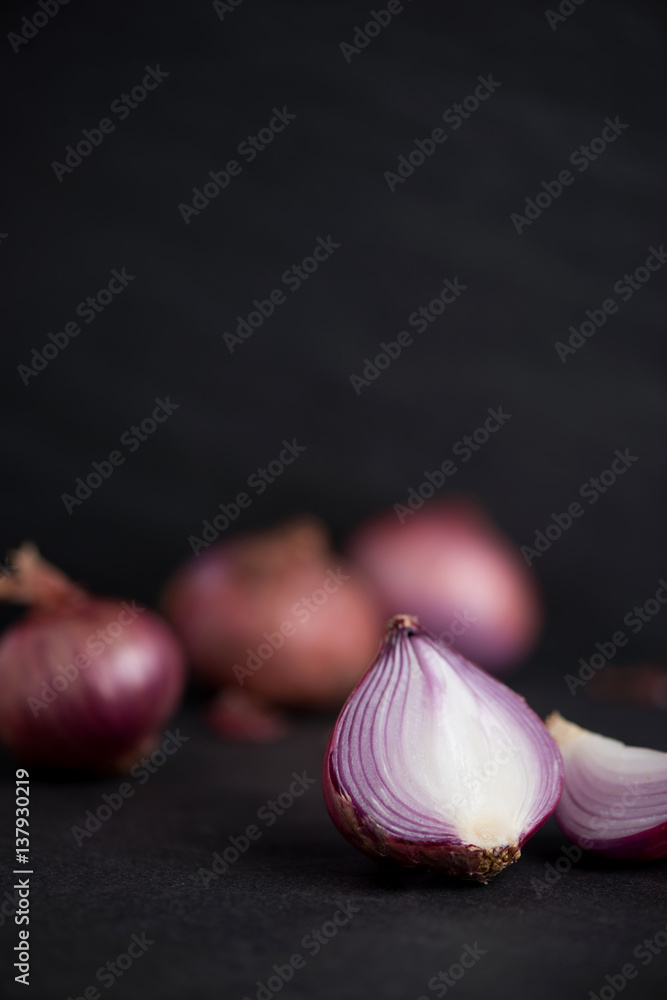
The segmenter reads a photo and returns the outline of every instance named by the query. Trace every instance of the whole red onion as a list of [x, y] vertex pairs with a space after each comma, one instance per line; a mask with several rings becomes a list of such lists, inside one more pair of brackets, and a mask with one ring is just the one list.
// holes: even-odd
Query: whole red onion
[[534, 580], [515, 548], [473, 503], [458, 498], [426, 505], [412, 514], [402, 514], [403, 524], [394, 511], [380, 514], [362, 526], [352, 538], [349, 551], [378, 591], [387, 617], [402, 607], [418, 616], [424, 627], [438, 635], [440, 640], [490, 671], [500, 673], [510, 669], [528, 653], [536, 640], [542, 624], [541, 605]]
[[273, 530], [238, 536], [193, 558], [169, 583], [164, 596], [164, 609], [185, 644], [197, 676], [211, 687], [242, 687], [246, 692], [268, 702], [290, 706], [323, 706], [340, 704], [364, 672], [382, 636], [382, 620], [372, 594], [346, 562], [330, 551], [325, 530], [313, 519], [302, 519]]
[[0, 581], [0, 598], [33, 605], [30, 611], [4, 634], [0, 642], [0, 739], [14, 755], [28, 763], [87, 768], [102, 771], [118, 768], [132, 761], [133, 756], [148, 749], [179, 701], [184, 682], [184, 660], [179, 644], [166, 622], [135, 602], [90, 596], [40, 558], [35, 548], [26, 544], [10, 556], [16, 572]]

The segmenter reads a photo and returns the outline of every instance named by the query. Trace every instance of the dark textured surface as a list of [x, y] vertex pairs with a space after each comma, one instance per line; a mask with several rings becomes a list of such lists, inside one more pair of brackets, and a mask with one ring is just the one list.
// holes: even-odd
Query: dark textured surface
[[[339, 539], [367, 512], [403, 499], [485, 419], [487, 408], [502, 406], [513, 417], [455, 476], [451, 487], [478, 496], [517, 543], [526, 544], [624, 449], [638, 459], [534, 565], [549, 601], [547, 638], [517, 682], [540, 713], [556, 708], [613, 736], [666, 749], [664, 713], [595, 708], [584, 691], [572, 696], [563, 682], [667, 576], [665, 522], [664, 268], [624, 303], [612, 287], [667, 237], [664, 180], [664, 8], [659, 4], [586, 1], [552, 31], [540, 3], [456, 5], [414, 0], [348, 65], [339, 48], [368, 17], [369, 4], [245, 1], [220, 20], [210, 2], [82, 4], [74, 0], [15, 53], [6, 37], [36, 5], [4, 3], [0, 82], [6, 95], [1, 258], [4, 312], [2, 548], [34, 537], [48, 557], [94, 589], [152, 601], [165, 574], [190, 553], [189, 538], [294, 436], [308, 450], [237, 519], [238, 530], [269, 523], [298, 508], [327, 517]], [[317, 775], [329, 724], [310, 721], [276, 751], [218, 745], [186, 714], [181, 726], [192, 738], [93, 838], [77, 848], [69, 831], [114, 783], [34, 781], [33, 998], [77, 997], [99, 969], [144, 929], [156, 942], [112, 988], [117, 997], [253, 997], [262, 981], [349, 897], [360, 912], [281, 992], [286, 997], [415, 998], [473, 942], [489, 952], [451, 989], [456, 997], [589, 997], [667, 922], [664, 864], [647, 868], [578, 864], [541, 899], [530, 882], [560, 855], [561, 836], [552, 824], [531, 841], [521, 862], [487, 887], [444, 887], [423, 874], [388, 877], [347, 847], [330, 825], [314, 787], [209, 889], [197, 888], [197, 871], [302, 769]], [[221, 336], [329, 233], [341, 247], [231, 355]], [[187, 226], [177, 207], [283, 106], [298, 117]], [[616, 115], [629, 128], [519, 236], [509, 219]], [[393, 195], [382, 176], [490, 73], [501, 85]], [[69, 515], [61, 496], [120, 444], [122, 434], [167, 395], [180, 406], [101, 486]], [[43, 372], [23, 383], [19, 367], [123, 266], [136, 278]], [[157, 63], [170, 75], [88, 157], [59, 183], [51, 166]], [[412, 329], [414, 344], [357, 397], [349, 377], [402, 329]], [[611, 295], [620, 309], [564, 364], [553, 346]], [[409, 315], [438, 292], [445, 276], [467, 285], [464, 295], [422, 333], [405, 326]], [[632, 637], [624, 661], [663, 655], [667, 618], [664, 610]], [[627, 998], [654, 998], [667, 977], [664, 953], [625, 988]], [[0, 928], [2, 962], [15, 944], [13, 924]], [[3, 786], [2, 829], [10, 815], [10, 784]]]
[[[130, 1000], [256, 996], [258, 985], [297, 952], [307, 961], [281, 993], [296, 998], [383, 997], [390, 1000], [431, 996], [427, 981], [457, 962], [467, 944], [486, 952], [456, 985], [456, 997], [588, 997], [631, 961], [640, 972], [627, 986], [627, 996], [656, 999], [667, 978], [667, 950], [644, 966], [632, 952], [667, 927], [667, 862], [638, 865], [581, 860], [567, 868], [562, 846], [569, 844], [552, 820], [526, 845], [522, 859], [484, 886], [446, 882], [426, 873], [385, 870], [349, 847], [330, 822], [321, 797], [320, 766], [331, 723], [325, 719], [303, 722], [292, 736], [274, 748], [225, 746], [202, 730], [193, 712], [178, 719], [179, 732], [190, 739], [150, 779], [129, 778], [136, 793], [91, 836], [75, 838], [71, 827], [82, 828], [87, 810], [97, 811], [105, 794], [117, 793], [120, 781], [32, 782], [32, 908], [33, 985], [23, 993], [43, 1000], [80, 996], [91, 983], [108, 993], [96, 971], [125, 950], [133, 933], [155, 942], [113, 985], [114, 995]], [[615, 735], [667, 749], [663, 721], [643, 712], [604, 712], [586, 703], [578, 709], [581, 720]], [[261, 834], [226, 872], [214, 877], [202, 871], [253, 823]], [[519, 677], [519, 685], [540, 712], [565, 702], [560, 691], [529, 672]], [[293, 772], [317, 781], [269, 827], [263, 808], [291, 786]], [[351, 921], [317, 953], [303, 938], [332, 918], [341, 904], [354, 908]], [[0, 929], [0, 944], [5, 962], [17, 930], [8, 920]], [[2, 815], [11, 815], [10, 788], [2, 786]], [[558, 878], [552, 865], [567, 869]]]

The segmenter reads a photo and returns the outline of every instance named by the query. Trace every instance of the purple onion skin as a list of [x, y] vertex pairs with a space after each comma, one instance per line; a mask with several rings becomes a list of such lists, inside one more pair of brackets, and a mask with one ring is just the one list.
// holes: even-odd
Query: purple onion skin
[[[50, 610], [35, 609], [6, 631], [0, 642], [0, 739], [17, 758], [25, 763], [58, 767], [79, 767], [102, 772], [119, 768], [161, 731], [180, 699], [184, 685], [185, 665], [180, 645], [166, 622], [145, 608], [107, 644], [98, 639], [103, 651], [93, 651], [89, 641], [98, 629], [105, 631], [125, 613], [120, 601], [110, 598], [86, 597], [73, 607]], [[69, 667], [69, 678], [60, 668]], [[37, 698], [43, 706], [30, 701]], [[78, 669], [76, 677], [71, 665]]]
[[567, 825], [556, 815], [556, 819], [563, 832], [576, 844], [589, 853], [598, 857], [613, 860], [651, 861], [667, 857], [667, 822], [650, 829], [628, 837], [611, 840], [599, 840], [583, 838], [580, 834], [568, 829]]
[[[557, 810], [555, 818], [562, 831], [573, 843], [595, 856], [614, 860], [652, 861], [667, 857], [667, 821], [649, 829], [641, 831], [631, 836], [612, 839], [592, 836], [588, 838], [583, 836], [580, 831], [574, 830]], [[566, 785], [563, 796], [568, 794]]]
[[651, 861], [667, 857], [667, 823], [663, 823], [650, 830], [639, 833], [621, 842], [613, 842], [601, 851], [597, 852], [601, 856], [620, 860], [633, 859], [643, 861]]
[[[528, 830], [524, 832], [516, 846], [508, 845], [491, 851], [475, 845], [445, 841], [415, 841], [398, 838], [384, 830], [368, 816], [360, 812], [340, 784], [333, 762], [332, 751], [338, 740], [338, 731], [346, 708], [385, 654], [385, 648], [392, 638], [391, 631], [382, 644], [376, 658], [349, 696], [338, 718], [328, 742], [324, 757], [322, 775], [323, 794], [327, 810], [335, 826], [351, 845], [373, 860], [389, 861], [405, 867], [428, 867], [449, 875], [484, 883], [521, 857], [522, 845], [535, 834], [553, 814], [557, 807], [564, 786], [564, 772], [560, 753], [553, 740], [554, 757], [560, 764], [558, 777], [551, 796], [550, 804]], [[503, 684], [457, 654], [453, 654], [484, 676], [485, 682], [511, 693], [514, 698], [521, 698]], [[439, 646], [439, 639], [417, 624], [409, 628]], [[546, 729], [537, 715], [528, 709], [539, 727]]]

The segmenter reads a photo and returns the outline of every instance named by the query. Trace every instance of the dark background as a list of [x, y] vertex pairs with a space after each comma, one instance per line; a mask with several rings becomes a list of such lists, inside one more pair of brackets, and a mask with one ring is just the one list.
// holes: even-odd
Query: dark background
[[[534, 566], [549, 608], [546, 638], [514, 682], [540, 713], [553, 709], [619, 738], [667, 749], [664, 712], [597, 707], [584, 691], [572, 697], [562, 678], [623, 624], [624, 614], [653, 596], [667, 570], [665, 500], [664, 271], [623, 304], [612, 284], [642, 264], [667, 235], [664, 207], [664, 12], [659, 4], [586, 1], [552, 31], [541, 3], [456, 5], [414, 0], [349, 65], [339, 49], [369, 17], [370, 4], [245, 1], [221, 20], [210, 2], [86, 4], [71, 1], [16, 54], [6, 37], [37, 4], [4, 4], [0, 65], [6, 140], [1, 164], [5, 345], [2, 547], [33, 538], [47, 557], [93, 589], [154, 602], [164, 577], [191, 553], [188, 539], [294, 436], [307, 452], [236, 520], [238, 531], [269, 524], [299, 509], [326, 518], [338, 543], [363, 516], [399, 501], [483, 421], [488, 407], [502, 406], [513, 418], [451, 481], [456, 490], [478, 496], [517, 545], [526, 544], [624, 449], [639, 458], [631, 468]], [[157, 943], [113, 988], [117, 997], [242, 997], [292, 953], [307, 930], [330, 918], [340, 897], [361, 900], [360, 915], [282, 991], [286, 997], [415, 998], [476, 939], [490, 954], [456, 986], [456, 996], [587, 996], [631, 958], [634, 945], [665, 927], [665, 863], [643, 868], [579, 863], [540, 900], [529, 882], [558, 857], [563, 838], [551, 823], [528, 845], [523, 861], [487, 887], [446, 888], [424, 876], [385, 877], [337, 837], [315, 788], [212, 889], [197, 889], [197, 871], [304, 767], [316, 776], [331, 720], [307, 720], [277, 749], [228, 747], [203, 733], [191, 706], [182, 722], [193, 741], [92, 839], [77, 849], [69, 831], [114, 783], [42, 781], [34, 785], [34, 997], [78, 996], [104, 962], [125, 949], [131, 933], [147, 929]], [[468, 290], [358, 397], [349, 381], [383, 340], [394, 340], [413, 311], [436, 295], [445, 277], [458, 278]], [[341, 248], [231, 355], [221, 335], [280, 283], [281, 274], [330, 234]], [[167, 395], [180, 407], [89, 499], [68, 514], [61, 498]], [[382, 176], [490, 73], [502, 86], [410, 176], [392, 195]], [[136, 276], [127, 289], [26, 386], [17, 372], [119, 268]], [[242, 174], [187, 226], [177, 207], [235, 156]], [[553, 345], [611, 296], [620, 310], [564, 364]], [[509, 217], [568, 166], [576, 180], [518, 236]], [[107, 115], [117, 128], [59, 184], [51, 165]], [[237, 145], [284, 106], [297, 117], [252, 164], [237, 156]], [[630, 127], [583, 174], [571, 168], [568, 157], [616, 116]], [[170, 76], [123, 122], [108, 107], [157, 64]], [[624, 650], [626, 661], [661, 657], [667, 632], [663, 611]], [[627, 987], [627, 997], [653, 997], [667, 970], [664, 954]], [[13, 923], [0, 928], [3, 962], [16, 941]], [[12, 784], [2, 814], [11, 817]]]

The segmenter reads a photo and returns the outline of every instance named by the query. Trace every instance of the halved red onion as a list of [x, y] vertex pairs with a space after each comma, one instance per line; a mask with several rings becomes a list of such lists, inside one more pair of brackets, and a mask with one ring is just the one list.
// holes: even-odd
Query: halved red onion
[[519, 695], [448, 648], [410, 617], [402, 614], [389, 621], [388, 634], [374, 663], [349, 697], [337, 721], [325, 755], [323, 774], [325, 801], [334, 824], [355, 847], [372, 857], [391, 858], [406, 866], [422, 865], [483, 882], [520, 857], [521, 846], [546, 820], [556, 807], [564, 778], [559, 750], [542, 722]]
[[553, 712], [547, 720], [547, 727], [560, 748], [565, 767], [565, 782], [562, 796], [555, 813], [556, 819], [564, 833], [578, 846], [600, 856], [617, 859], [651, 860], [667, 856], [667, 753], [641, 747], [630, 747], [622, 742], [586, 730], [562, 718], [559, 713]]

